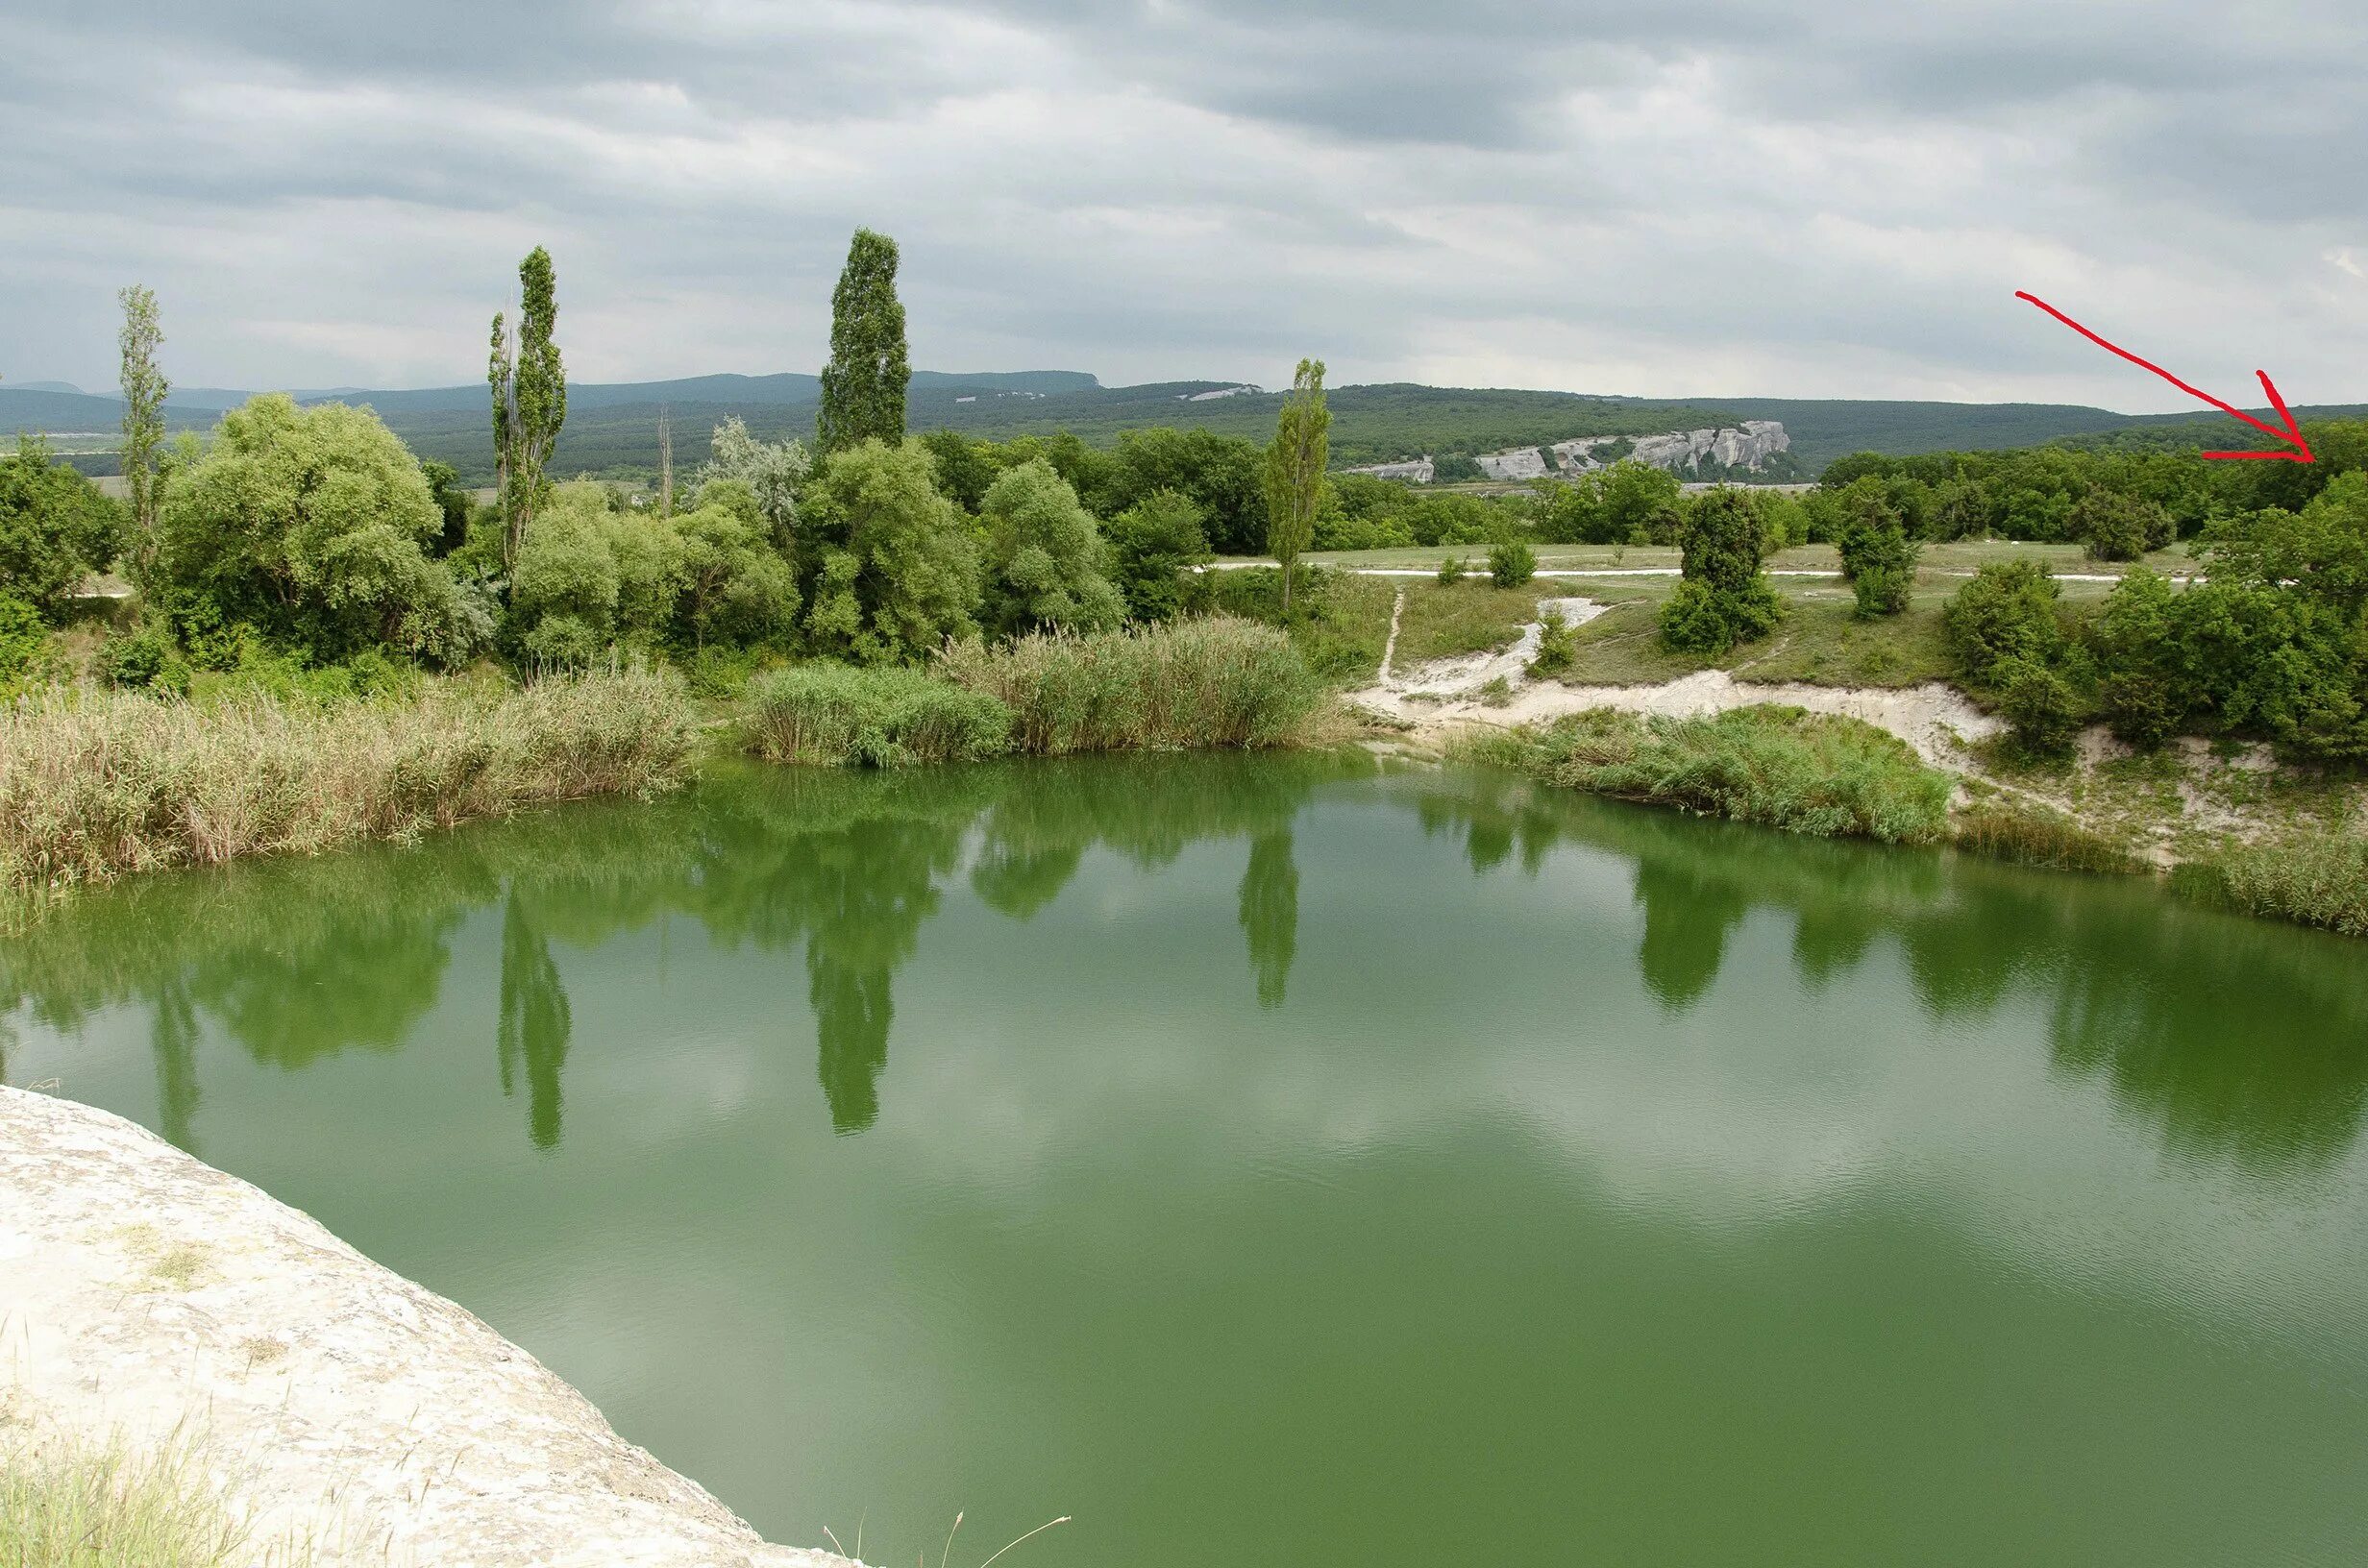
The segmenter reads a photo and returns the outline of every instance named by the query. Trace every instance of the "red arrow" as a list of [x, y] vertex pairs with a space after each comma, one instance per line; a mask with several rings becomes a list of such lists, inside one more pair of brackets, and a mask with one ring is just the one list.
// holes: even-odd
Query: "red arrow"
[[2284, 425], [2283, 431], [2187, 383], [2159, 367], [2117, 346], [2027, 291], [2016, 291], [2016, 295], [2100, 346], [2171, 382], [2184, 392], [2293, 447], [2296, 451], [2205, 452], [2200, 454], [2207, 459], [2269, 459], [2310, 463], [2316, 460], [2291, 414], [2265, 371], [2256, 371], [2264, 391]]

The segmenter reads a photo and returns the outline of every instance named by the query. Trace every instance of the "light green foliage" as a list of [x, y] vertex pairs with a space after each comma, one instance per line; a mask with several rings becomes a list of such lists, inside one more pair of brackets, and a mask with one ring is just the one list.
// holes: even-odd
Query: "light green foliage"
[[1573, 715], [1539, 734], [1514, 757], [1556, 786], [1690, 810], [1816, 836], [1851, 836], [1912, 844], [1937, 842], [1946, 832], [1949, 776], [1923, 766], [1905, 743], [1862, 722], [1780, 706], [1760, 706], [1696, 719], [1645, 718], [1605, 709]]
[[876, 440], [831, 453], [809, 482], [802, 498], [799, 559], [807, 641], [814, 651], [868, 664], [916, 661], [933, 652], [948, 639], [976, 635], [982, 569], [963, 514], [937, 489], [929, 450], [918, 440], [892, 447]]
[[894, 240], [867, 229], [857, 229], [833, 294], [830, 358], [822, 371], [817, 426], [819, 450], [827, 456], [875, 439], [894, 448], [904, 440], [906, 389], [909, 380], [904, 310], [894, 289], [900, 254]]
[[945, 674], [966, 688], [995, 697], [1015, 714], [1015, 743], [1024, 751], [1049, 754], [1118, 749], [1286, 746], [1300, 742], [1324, 705], [1323, 691], [1287, 637], [1273, 628], [1241, 621], [1211, 618], [1089, 636], [1034, 634], [993, 649], [974, 643], [950, 647], [940, 664]]
[[986, 491], [980, 511], [986, 531], [986, 622], [990, 631], [1006, 634], [1041, 629], [1103, 630], [1125, 619], [1125, 601], [1104, 574], [1102, 542], [1094, 518], [1080, 503], [1074, 490], [1045, 460], [1034, 459], [1002, 473]]
[[2089, 559], [2103, 561], [2135, 561], [2149, 551], [2167, 547], [2176, 535], [2169, 513], [2151, 500], [2109, 489], [2092, 489], [2072, 506], [2065, 525], [2070, 535], [2082, 541]]
[[1993, 698], [2026, 749], [2044, 752], [2061, 749], [2076, 733], [2086, 707], [2084, 692], [2090, 679], [2087, 660], [2067, 635], [2057, 610], [2061, 588], [2033, 561], [2020, 559], [1985, 565], [1950, 600], [1944, 613], [1948, 643], [1963, 684]]
[[871, 669], [823, 662], [762, 674], [751, 679], [744, 697], [744, 723], [752, 751], [774, 762], [886, 767], [982, 759], [1009, 747], [1013, 715], [998, 698], [912, 669], [893, 666]]
[[1668, 543], [1674, 536], [1681, 511], [1682, 486], [1676, 476], [1656, 467], [1626, 458], [1566, 481], [1548, 478], [1537, 481], [1536, 525], [1539, 538], [1551, 543], [1624, 544]]
[[1485, 545], [1509, 536], [1518, 524], [1509, 508], [1479, 496], [1460, 494], [1432, 494], [1418, 497], [1399, 517], [1416, 543], [1426, 548], [1443, 545]]
[[186, 637], [210, 643], [244, 625], [268, 645], [328, 663], [372, 646], [449, 665], [472, 655], [492, 634], [491, 615], [424, 552], [441, 534], [443, 516], [416, 461], [369, 410], [332, 404], [300, 410], [284, 394], [259, 396], [224, 416], [217, 439], [201, 459], [171, 474], [161, 499], [155, 558], [142, 587]]
[[1908, 607], [1920, 547], [1910, 537], [1902, 515], [1878, 481], [1869, 478], [1854, 484], [1840, 496], [1841, 517], [1834, 541], [1840, 554], [1843, 576], [1854, 585], [1858, 615], [1863, 620], [1897, 614]]
[[920, 438], [933, 457], [939, 489], [964, 510], [974, 513], [982, 502], [987, 489], [1002, 470], [1000, 448], [990, 442], [973, 440], [956, 430], [940, 428]]
[[1295, 373], [1293, 392], [1279, 412], [1276, 435], [1268, 452], [1264, 481], [1269, 516], [1268, 548], [1283, 571], [1283, 614], [1288, 621], [1297, 558], [1312, 539], [1316, 518], [1321, 508], [1329, 458], [1329, 413], [1325, 403], [1322, 361], [1301, 359]]
[[17, 1568], [219, 1568], [263, 1561], [295, 1565], [296, 1554], [255, 1543], [242, 1517], [223, 1502], [218, 1483], [190, 1443], [176, 1437], [160, 1449], [135, 1451], [117, 1439], [102, 1445], [53, 1435], [36, 1441], [0, 1428], [0, 1560]]
[[520, 264], [521, 300], [517, 337], [513, 346], [502, 312], [493, 317], [488, 373], [497, 462], [500, 511], [504, 521], [504, 563], [514, 566], [527, 532], [550, 489], [545, 471], [567, 413], [564, 367], [555, 341], [555, 279], [549, 252], [538, 245]]
[[1452, 555], [1443, 557], [1436, 575], [1436, 580], [1442, 587], [1450, 587], [1462, 581], [1468, 572], [1468, 564], [1464, 557]]
[[775, 545], [786, 549], [791, 543], [796, 523], [798, 494], [812, 467], [802, 443], [793, 440], [768, 444], [752, 437], [743, 419], [733, 414], [712, 431], [709, 460], [699, 473], [703, 505], [705, 486], [723, 479], [744, 484]]
[[122, 469], [130, 495], [135, 566], [144, 565], [150, 557], [158, 515], [158, 460], [163, 446], [162, 409], [170, 386], [156, 361], [156, 352], [163, 340], [154, 293], [137, 285], [122, 288], [117, 296], [125, 316], [119, 337], [119, 385], [124, 402]]
[[1324, 551], [1403, 548], [1417, 543], [1408, 518], [1417, 502], [1408, 485], [1361, 474], [1344, 473], [1330, 476], [1325, 502], [1316, 523], [1312, 548]]
[[122, 525], [121, 510], [84, 477], [66, 465], [52, 462], [39, 437], [20, 433], [15, 455], [0, 459], [0, 593], [30, 606], [54, 623], [61, 616], [73, 590], [87, 574], [104, 569], [113, 557]]
[[774, 525], [761, 514], [761, 502], [740, 507], [728, 495], [710, 500], [703, 486], [700, 507], [671, 520], [677, 542], [676, 569], [678, 590], [672, 620], [673, 636], [695, 650], [713, 645], [740, 648], [785, 643], [794, 629], [800, 596], [791, 563], [774, 546]]
[[47, 655], [47, 629], [39, 614], [23, 600], [0, 589], [0, 702], [16, 695], [40, 674]]
[[2319, 832], [2257, 844], [2232, 844], [2192, 868], [2183, 868], [2183, 878], [2253, 914], [2294, 921], [2356, 937], [2368, 936], [2368, 838], [2356, 833]]
[[1184, 493], [1158, 489], [1110, 519], [1102, 529], [1109, 553], [1111, 575], [1134, 618], [1150, 623], [1172, 619], [1181, 606], [1184, 593], [1183, 574], [1211, 559], [1199, 509]]
[[1534, 579], [1537, 566], [1535, 553], [1526, 543], [1512, 541], [1492, 547], [1488, 558], [1492, 581], [1499, 588], [1516, 588]]
[[1216, 553], [1230, 555], [1256, 554], [1264, 548], [1268, 519], [1264, 486], [1264, 453], [1253, 441], [1202, 429], [1150, 429], [1126, 430], [1119, 435], [1114, 475], [1107, 497], [1087, 496], [1089, 502], [1099, 500], [1106, 513], [1121, 510], [1165, 489], [1187, 496], [1200, 511], [1205, 536]]
[[1761, 567], [1766, 541], [1764, 522], [1747, 496], [1728, 487], [1699, 497], [1682, 511], [1678, 539], [1682, 551], [1682, 581], [1658, 617], [1663, 641], [1670, 650], [1714, 655], [1771, 631], [1781, 619], [1782, 605]]

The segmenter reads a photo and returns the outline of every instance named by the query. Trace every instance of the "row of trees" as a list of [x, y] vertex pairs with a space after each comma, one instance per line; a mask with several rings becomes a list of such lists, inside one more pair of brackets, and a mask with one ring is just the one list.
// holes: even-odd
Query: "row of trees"
[[117, 505], [31, 442], [0, 469], [0, 653], [20, 666], [90, 574], [117, 566], [139, 590], [143, 618], [104, 650], [100, 667], [118, 682], [185, 684], [188, 670], [278, 663], [303, 669], [376, 660], [453, 667], [492, 650], [525, 667], [581, 666], [619, 649], [689, 656], [765, 650], [876, 663], [919, 660], [950, 639], [1059, 628], [1094, 630], [1188, 608], [1187, 569], [1210, 557], [1210, 532], [1296, 560], [1328, 502], [1323, 366], [1305, 360], [1268, 450], [1195, 432], [1143, 431], [1109, 458], [1070, 441], [981, 447], [946, 432], [918, 441], [904, 431], [907, 355], [893, 240], [858, 230], [834, 294], [830, 360], [823, 371], [818, 449], [755, 440], [737, 418], [714, 430], [708, 461], [678, 498], [670, 467], [654, 507], [614, 486], [556, 482], [548, 470], [568, 405], [552, 257], [539, 247], [521, 262], [519, 313], [493, 317], [487, 377], [499, 481], [491, 503], [475, 505], [445, 464], [421, 464], [369, 409], [264, 395], [225, 415], [211, 444], [162, 442], [156, 302], [142, 289], [124, 293], [128, 506]]

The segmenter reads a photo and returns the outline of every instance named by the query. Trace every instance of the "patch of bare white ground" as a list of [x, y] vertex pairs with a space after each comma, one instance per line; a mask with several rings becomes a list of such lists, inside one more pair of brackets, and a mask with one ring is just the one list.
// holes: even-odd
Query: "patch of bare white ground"
[[318, 1565], [638, 1565], [642, 1568], [847, 1568], [844, 1557], [771, 1545], [708, 1493], [621, 1437], [582, 1395], [467, 1311], [374, 1263], [309, 1218], [112, 1115], [59, 1098], [0, 1087], [0, 1421], [15, 1432], [154, 1445], [196, 1439], [202, 1464], [249, 1520], [259, 1557], [265, 1543], [302, 1543]]
[[[1374, 687], [1349, 695], [1352, 702], [1414, 724], [1419, 733], [1473, 723], [1516, 725], [1598, 708], [1674, 717], [1694, 717], [1763, 704], [1783, 704], [1858, 719], [1901, 738], [1930, 764], [1961, 763], [1962, 747], [2004, 732], [2004, 723], [1937, 681], [1911, 688], [1843, 688], [1796, 683], [1739, 682], [1724, 671], [1705, 671], [1656, 686], [1573, 686], [1528, 679], [1527, 669], [1538, 648], [1542, 623], [1530, 623], [1508, 650], [1428, 663], [1402, 674], [1387, 674]], [[1586, 598], [1542, 600], [1541, 609], [1557, 608], [1573, 626], [1591, 620], [1608, 607]], [[1501, 677], [1510, 695], [1489, 703], [1483, 690]]]

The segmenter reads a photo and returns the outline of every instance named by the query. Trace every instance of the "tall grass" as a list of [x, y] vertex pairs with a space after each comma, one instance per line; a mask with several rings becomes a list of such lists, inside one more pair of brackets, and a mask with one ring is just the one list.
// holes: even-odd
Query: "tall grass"
[[694, 741], [690, 710], [678, 681], [662, 674], [629, 672], [550, 679], [523, 689], [476, 682], [435, 681], [417, 694], [327, 706], [251, 693], [205, 705], [125, 693], [43, 692], [0, 709], [0, 887], [60, 886], [172, 866], [214, 864], [252, 854], [316, 851], [360, 839], [401, 837], [532, 803], [608, 794], [661, 792], [686, 775]]
[[1702, 718], [1643, 717], [1601, 708], [1574, 715], [1529, 735], [1482, 739], [1459, 748], [1468, 760], [1515, 763], [1558, 787], [1722, 817], [1820, 837], [1862, 837], [1889, 843], [1932, 844], [1945, 835], [1951, 784], [1946, 775], [1923, 766], [1904, 742], [1860, 721], [1767, 704]]
[[1961, 850], [2013, 863], [2106, 873], [2128, 873], [2145, 870], [2147, 867], [2122, 845], [2088, 828], [2065, 813], [2036, 803], [1986, 799], [1968, 806], [1958, 818], [1954, 841]]
[[2368, 935], [2368, 838], [2356, 833], [2331, 832], [2252, 845], [2234, 845], [2181, 869], [2175, 882], [2184, 891], [2232, 904], [2254, 915], [2289, 920], [2356, 937]]
[[1011, 711], [996, 698], [905, 668], [859, 670], [832, 662], [775, 671], [752, 678], [744, 692], [744, 718], [751, 750], [774, 762], [889, 766], [978, 759], [1007, 750], [1012, 727]]
[[263, 1560], [285, 1561], [290, 1555], [278, 1551], [256, 1552], [246, 1526], [218, 1501], [213, 1482], [197, 1462], [191, 1446], [177, 1440], [152, 1452], [135, 1453], [119, 1440], [101, 1445], [52, 1439], [38, 1444], [19, 1439], [0, 1448], [0, 1563], [60, 1568], [227, 1568]]
[[953, 683], [1002, 701], [1014, 716], [1014, 743], [1023, 751], [1045, 754], [1134, 749], [1278, 747], [1304, 741], [1327, 707], [1326, 694], [1282, 632], [1268, 626], [1232, 619], [1206, 619], [1095, 635], [1037, 634], [996, 648], [956, 644], [942, 657], [940, 669]]

